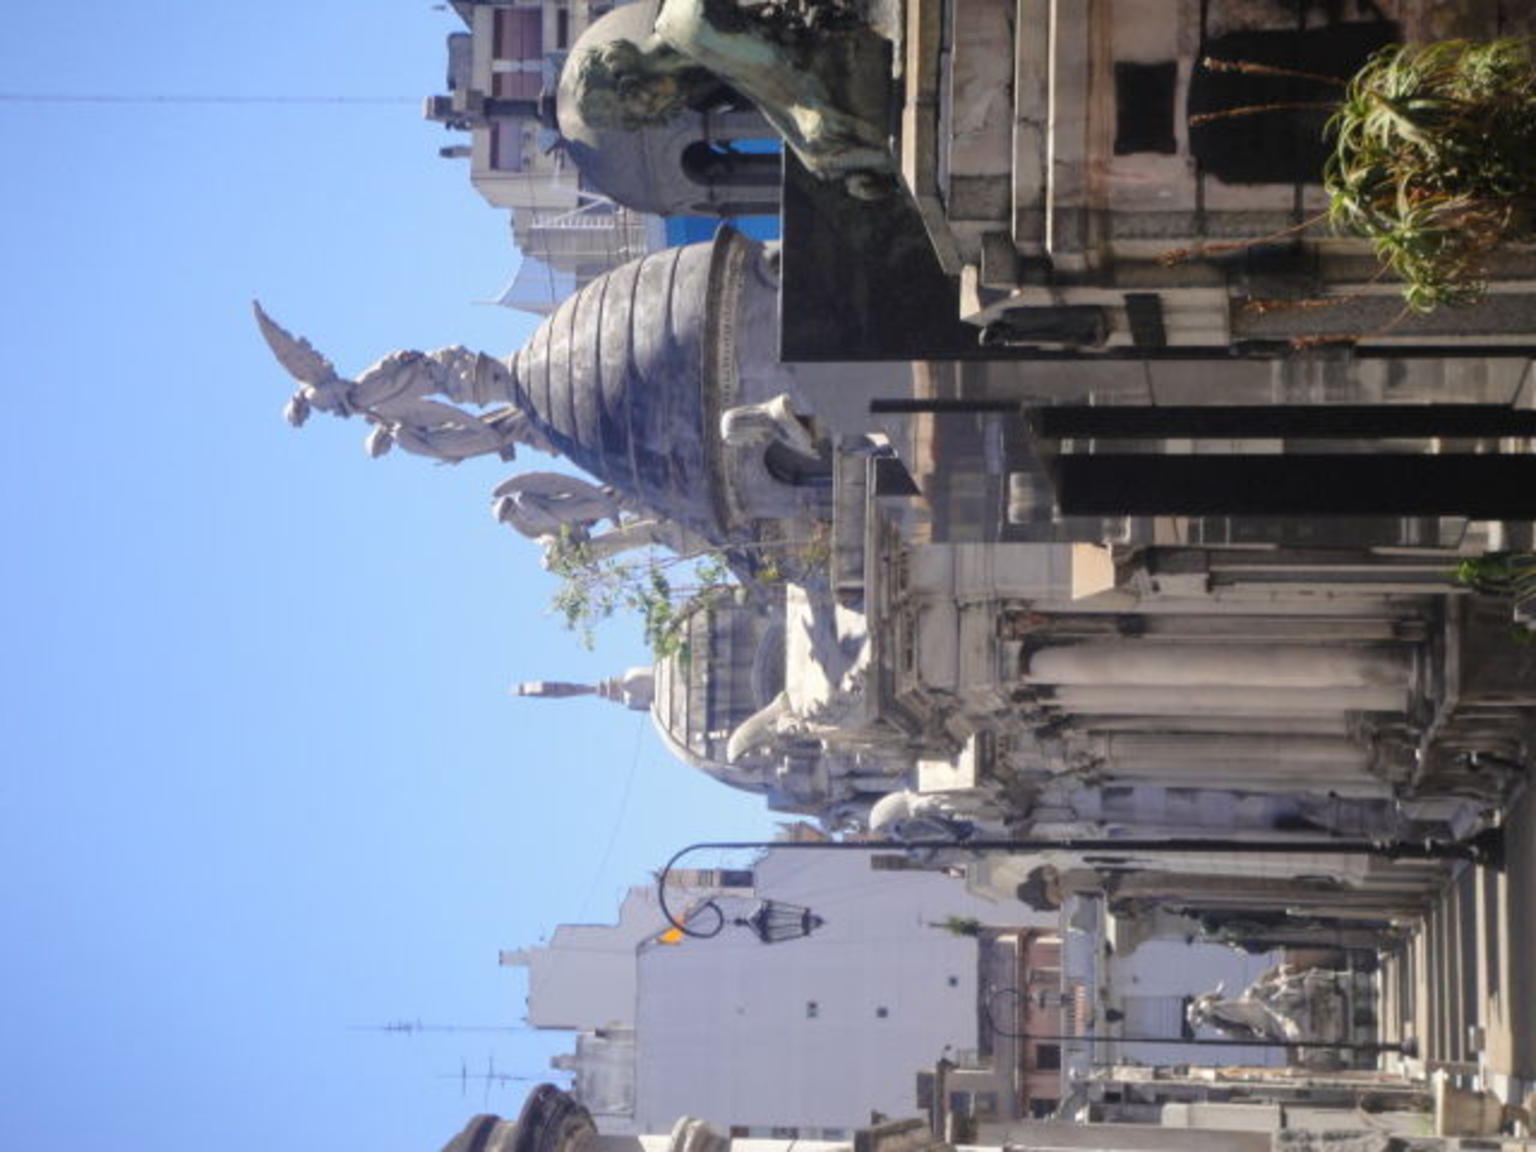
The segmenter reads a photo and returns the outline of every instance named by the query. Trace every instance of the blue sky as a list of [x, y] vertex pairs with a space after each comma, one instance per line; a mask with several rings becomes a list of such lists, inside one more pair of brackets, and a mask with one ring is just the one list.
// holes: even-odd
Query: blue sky
[[[399, 104], [0, 103], [3, 300], [0, 316], [10, 434], [3, 469], [3, 768], [0, 772], [0, 1097], [0, 1148], [48, 1147], [59, 1141], [161, 1150], [306, 1148], [437, 1149], [484, 1100], [480, 1086], [461, 1096], [458, 1066], [538, 1076], [561, 1039], [481, 1032], [396, 1036], [350, 1029], [392, 1020], [515, 1026], [523, 1009], [521, 977], [496, 967], [496, 949], [534, 943], [562, 920], [608, 919], [620, 891], [689, 839], [759, 835], [770, 827], [763, 809], [669, 760], [643, 716], [594, 701], [511, 701], [506, 685], [525, 678], [595, 679], [642, 660], [629, 629], [609, 629], [589, 654], [543, 612], [552, 587], [530, 545], [490, 520], [488, 490], [515, 467], [484, 460], [449, 469], [398, 453], [368, 461], [361, 426], [318, 416], [296, 433], [279, 416], [289, 388], [249, 318], [252, 296], [352, 373], [390, 349], [461, 343], [505, 354], [531, 331], [532, 319], [482, 305], [516, 269], [505, 217], [472, 192], [464, 166], [435, 155], [452, 137], [420, 118], [419, 99], [440, 88], [451, 15], [424, 4], [292, 2], [229, 6], [149, 1], [17, 6], [0, 41], [0, 91], [14, 94], [400, 97]], [[489, 1106], [515, 1112], [518, 1091], [495, 1087]]]

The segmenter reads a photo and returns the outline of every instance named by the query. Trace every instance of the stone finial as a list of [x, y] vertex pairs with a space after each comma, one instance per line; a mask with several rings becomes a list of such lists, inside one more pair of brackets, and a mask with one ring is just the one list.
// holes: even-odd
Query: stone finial
[[650, 667], [638, 667], [629, 669], [619, 676], [606, 679], [600, 682], [597, 689], [598, 694], [609, 701], [620, 704], [632, 710], [649, 711], [654, 698], [654, 673]]
[[522, 682], [513, 686], [511, 694], [519, 697], [546, 698], [554, 699], [594, 695], [637, 711], [648, 711], [654, 697], [654, 675], [649, 667], [628, 668], [621, 676], [606, 678], [594, 685], [571, 682], [542, 680]]

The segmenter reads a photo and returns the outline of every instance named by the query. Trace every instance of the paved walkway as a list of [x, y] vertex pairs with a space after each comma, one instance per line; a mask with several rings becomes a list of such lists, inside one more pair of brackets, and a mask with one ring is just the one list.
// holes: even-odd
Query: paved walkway
[[1426, 1071], [1442, 1067], [1453, 1074], [1482, 1073], [1484, 1083], [1508, 1102], [1519, 1104], [1536, 1085], [1536, 788], [1530, 788], [1512, 810], [1506, 826], [1506, 865], [1503, 871], [1465, 866], [1449, 884], [1423, 928], [1384, 961], [1382, 972], [1382, 1022], [1384, 1039], [1394, 1041], [1415, 1036]]

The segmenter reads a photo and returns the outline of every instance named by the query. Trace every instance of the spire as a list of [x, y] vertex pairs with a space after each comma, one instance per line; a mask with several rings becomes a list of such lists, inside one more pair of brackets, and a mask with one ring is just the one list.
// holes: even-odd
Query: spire
[[513, 696], [541, 698], [563, 698], [594, 695], [637, 711], [648, 711], [654, 697], [654, 677], [651, 668], [640, 667], [629, 669], [619, 676], [603, 679], [594, 685], [560, 681], [527, 681], [514, 685], [510, 691]]

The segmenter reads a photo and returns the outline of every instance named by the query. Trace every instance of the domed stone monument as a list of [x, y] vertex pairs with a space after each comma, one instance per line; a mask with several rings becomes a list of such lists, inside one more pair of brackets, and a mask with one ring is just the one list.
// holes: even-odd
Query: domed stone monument
[[[367, 444], [372, 455], [392, 443], [452, 463], [484, 453], [511, 459], [519, 445], [563, 456], [605, 486], [623, 516], [667, 522], [685, 535], [636, 530], [613, 541], [643, 546], [685, 538], [723, 549], [796, 534], [796, 527], [825, 520], [830, 510], [830, 451], [833, 436], [864, 431], [868, 396], [907, 392], [910, 376], [905, 365], [784, 364], [777, 358], [777, 261], [775, 249], [723, 227], [712, 241], [652, 253], [600, 277], [569, 297], [506, 362], [461, 348], [390, 354], [355, 380], [342, 379], [327, 359], [257, 310], [262, 331], [279, 360], [300, 383], [288, 411], [296, 425], [314, 409], [344, 418], [359, 416], [374, 427]], [[574, 509], [594, 507], [591, 499], [564, 501], [584, 529], [594, 517]], [[518, 526], [517, 509], [499, 508], [497, 517]], [[525, 535], [549, 535], [534, 525]]]

